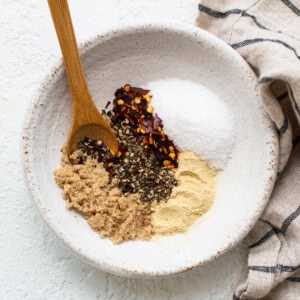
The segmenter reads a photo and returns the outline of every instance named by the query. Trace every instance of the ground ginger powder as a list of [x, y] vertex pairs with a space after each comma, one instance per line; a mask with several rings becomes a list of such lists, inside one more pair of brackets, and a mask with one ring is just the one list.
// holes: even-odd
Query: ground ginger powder
[[158, 235], [170, 235], [186, 231], [198, 218], [210, 209], [215, 199], [216, 177], [216, 172], [211, 169], [206, 162], [199, 157], [192, 151], [185, 151], [179, 154], [179, 167], [176, 171], [176, 178], [178, 179], [179, 185], [173, 189], [171, 196], [167, 202], [161, 202], [155, 205], [153, 214], [152, 215], [153, 232]]
[[[152, 235], [151, 212], [150, 204], [141, 202], [140, 198], [136, 193], [125, 197], [118, 187], [118, 182], [114, 179], [109, 184], [109, 175], [103, 165], [90, 157], [85, 156], [86, 160], [84, 164], [70, 164], [64, 149], [62, 157], [62, 166], [55, 171], [55, 179], [59, 187], [63, 188], [63, 193], [66, 203], [67, 209], [73, 209], [81, 213], [87, 220], [91, 227], [103, 237], [108, 237], [115, 243], [120, 243], [129, 240], [141, 239], [146, 240], [150, 239]], [[76, 161], [76, 158], [85, 155], [79, 150], [73, 153], [71, 158]]]

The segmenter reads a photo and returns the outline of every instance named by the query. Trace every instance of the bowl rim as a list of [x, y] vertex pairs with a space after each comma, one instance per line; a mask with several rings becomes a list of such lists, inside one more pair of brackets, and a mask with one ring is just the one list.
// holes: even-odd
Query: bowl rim
[[[51, 218], [49, 212], [42, 207], [42, 201], [39, 196], [39, 189], [32, 180], [31, 173], [31, 166], [29, 158], [31, 146], [31, 132], [35, 125], [34, 114], [44, 91], [51, 86], [52, 81], [55, 80], [55, 74], [64, 69], [63, 61], [61, 57], [53, 66], [45, 77], [41, 81], [26, 111], [22, 130], [21, 153], [21, 161], [23, 169], [23, 174], [27, 189], [34, 205], [49, 228], [63, 245], [77, 257], [92, 266], [113, 274], [129, 277], [162, 277], [182, 273], [191, 270], [212, 260], [228, 251], [238, 244], [250, 231], [257, 221], [264, 209], [272, 192], [275, 183], [279, 158], [279, 144], [274, 125], [266, 113], [265, 114], [269, 127], [273, 134], [269, 140], [274, 146], [274, 151], [270, 152], [270, 159], [268, 163], [270, 170], [273, 174], [268, 179], [265, 183], [264, 196], [257, 202], [259, 209], [253, 211], [250, 222], [239, 228], [235, 234], [235, 239], [225, 244], [209, 256], [208, 260], [201, 260], [197, 263], [189, 266], [172, 271], [147, 272], [131, 269], [125, 269], [113, 264], [112, 262], [96, 261], [76, 246], [71, 239], [61, 233], [59, 227]], [[225, 54], [230, 54], [241, 66], [249, 75], [249, 81], [253, 81], [253, 85], [257, 88], [258, 84], [257, 78], [254, 72], [238, 52], [233, 49], [222, 40], [206, 31], [195, 26], [184, 23], [174, 22], [162, 22], [153, 24], [147, 23], [130, 23], [113, 27], [104, 31], [100, 34], [80, 44], [79, 47], [81, 56], [95, 46], [113, 38], [116, 38], [125, 34], [134, 33], [157, 31], [161, 30], [178, 33], [201, 40], [203, 37], [207, 40], [223, 49]]]

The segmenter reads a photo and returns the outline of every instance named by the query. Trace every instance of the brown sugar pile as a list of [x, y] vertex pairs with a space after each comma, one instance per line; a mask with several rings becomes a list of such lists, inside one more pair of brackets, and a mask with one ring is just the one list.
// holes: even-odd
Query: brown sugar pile
[[66, 201], [66, 205], [68, 209], [74, 209], [82, 214], [87, 220], [91, 227], [103, 237], [108, 237], [115, 243], [120, 243], [129, 240], [135, 240], [137, 239], [146, 240], [150, 239], [152, 235], [151, 212], [151, 207], [149, 203], [145, 203], [140, 200], [140, 196], [136, 194], [132, 194], [125, 197], [118, 187], [118, 181], [114, 179], [110, 181], [108, 172], [104, 168], [102, 163], [100, 163], [78, 150], [72, 154], [71, 159], [76, 162], [78, 158], [86, 157], [84, 164], [80, 163], [70, 163], [65, 152], [63, 150], [62, 161], [62, 166], [55, 171], [55, 179], [59, 187], [63, 188], [63, 194]]

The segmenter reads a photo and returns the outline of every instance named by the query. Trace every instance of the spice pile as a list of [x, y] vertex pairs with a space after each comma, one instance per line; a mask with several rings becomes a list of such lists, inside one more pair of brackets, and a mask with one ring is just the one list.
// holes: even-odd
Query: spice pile
[[62, 159], [62, 167], [55, 171], [55, 178], [58, 185], [62, 188], [67, 208], [76, 210], [82, 214], [87, 220], [91, 227], [103, 237], [108, 237], [115, 243], [120, 243], [124, 241], [137, 239], [148, 240], [152, 235], [151, 212], [151, 207], [148, 203], [140, 201], [140, 197], [136, 194], [125, 197], [118, 187], [118, 183], [115, 179], [110, 182], [109, 175], [103, 166], [89, 156], [85, 155], [79, 150], [75, 151], [71, 156], [72, 159], [77, 160], [84, 157], [86, 163], [82, 164], [71, 164], [64, 149]]
[[79, 143], [76, 151], [68, 158], [64, 148], [62, 158], [62, 166], [55, 171], [55, 179], [59, 187], [63, 188], [63, 194], [66, 201], [67, 208], [77, 210], [86, 218], [91, 227], [103, 237], [108, 237], [115, 243], [119, 243], [129, 240], [149, 240], [154, 234], [167, 235], [185, 231], [194, 223], [196, 219], [207, 211], [211, 206], [215, 197], [216, 173], [192, 151], [184, 151], [180, 153], [172, 140], [166, 134], [163, 123], [150, 104], [152, 97], [148, 90], [132, 87], [128, 84], [116, 91], [112, 109], [108, 111], [103, 110], [102, 113], [115, 132], [119, 145], [118, 153], [114, 153], [101, 142], [85, 138]]
[[163, 130], [163, 123], [156, 113], [153, 115], [154, 108], [148, 105], [150, 104], [152, 96], [149, 94], [149, 90], [145, 90], [141, 88], [132, 87], [128, 84], [122, 88], [118, 89], [115, 94], [113, 113], [115, 114], [111, 120], [115, 124], [126, 119], [127, 119], [135, 134], [136, 139], [144, 145], [145, 152], [154, 154], [157, 160], [169, 169], [173, 169], [178, 167], [177, 158], [178, 160], [178, 150], [175, 146], [172, 140], [169, 139], [167, 135]]
[[[173, 169], [178, 166], [178, 150], [174, 144], [163, 130], [163, 125], [162, 121], [157, 114], [153, 115], [153, 107], [149, 105], [151, 98], [148, 90], [132, 87], [126, 84], [124, 87], [117, 90], [115, 94], [116, 97], [113, 102], [113, 110], [108, 112], [103, 111], [103, 115], [107, 117], [117, 137], [119, 144], [119, 153], [113, 153], [104, 145], [100, 141], [96, 141], [86, 138], [78, 144], [78, 149], [101, 162], [110, 175], [110, 179], [115, 178], [119, 180], [119, 187], [125, 196], [132, 194], [138, 193], [143, 201], [159, 201], [168, 199], [171, 194], [173, 187], [177, 185], [177, 181]], [[78, 162], [84, 162], [81, 157]]]

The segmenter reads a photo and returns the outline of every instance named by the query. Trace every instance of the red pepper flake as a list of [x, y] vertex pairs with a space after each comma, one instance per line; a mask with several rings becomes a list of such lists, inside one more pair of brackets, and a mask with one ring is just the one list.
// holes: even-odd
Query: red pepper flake
[[157, 113], [153, 114], [154, 108], [149, 105], [153, 96], [149, 94], [150, 90], [146, 90], [138, 87], [133, 87], [129, 84], [127, 84], [115, 91], [115, 98], [113, 101], [113, 106], [114, 118], [117, 120], [128, 120], [136, 134], [135, 133], [135, 138], [143, 143], [145, 151], [154, 153], [157, 159], [164, 165], [171, 169], [178, 167], [178, 155], [179, 151], [172, 140], [168, 138], [167, 134], [163, 130], [164, 125]]

